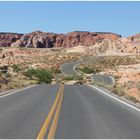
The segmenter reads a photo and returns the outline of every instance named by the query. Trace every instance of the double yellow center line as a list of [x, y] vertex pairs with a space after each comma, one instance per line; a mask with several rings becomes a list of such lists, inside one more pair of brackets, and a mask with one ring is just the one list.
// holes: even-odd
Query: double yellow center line
[[[50, 111], [41, 129], [40, 128], [39, 135], [38, 133], [37, 139], [44, 139], [45, 136], [48, 130], [48, 134], [47, 139], [52, 139], [54, 138], [57, 126], [57, 124], [60, 112], [62, 102], [63, 98], [64, 90], [64, 84], [62, 84], [61, 83], [60, 88], [58, 92], [54, 102]], [[50, 128], [49, 130], [49, 125], [50, 127]], [[51, 127], [50, 124], [50, 123], [51, 123]], [[53, 117], [53, 121], [52, 119]], [[51, 122], [52, 121], [52, 124]]]

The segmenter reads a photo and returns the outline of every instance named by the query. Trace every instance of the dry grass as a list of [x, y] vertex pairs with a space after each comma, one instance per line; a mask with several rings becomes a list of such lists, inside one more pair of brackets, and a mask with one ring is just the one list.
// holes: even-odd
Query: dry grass
[[10, 82], [7, 84], [1, 84], [1, 88], [0, 89], [1, 93], [3, 91], [14, 89], [22, 88], [30, 85], [37, 84], [37, 80], [29, 80], [28, 78], [21, 76], [15, 76], [17, 77], [13, 77], [9, 78]]
[[[80, 54], [74, 53], [66, 53], [65, 51], [57, 49], [50, 49], [26, 48], [2, 48], [0, 52], [0, 55], [1, 60], [0, 64], [0, 68], [6, 65], [7, 66], [8, 66], [7, 72], [5, 74], [4, 72], [0, 73], [0, 77], [4, 78], [10, 81], [7, 85], [3, 84], [1, 85], [0, 89], [1, 91], [11, 89], [19, 88], [33, 84], [37, 83], [37, 79], [33, 78], [33, 80], [29, 79], [31, 78], [23, 77], [23, 76], [26, 70], [30, 68], [37, 69], [45, 69], [52, 72], [54, 77], [59, 81], [62, 80], [62, 77], [60, 69], [59, 69], [62, 64], [71, 61], [75, 61], [80, 59], [81, 58]], [[5, 55], [5, 57], [3, 58], [1, 57], [4, 53]]]
[[[80, 67], [83, 67], [87, 65], [94, 68], [99, 68], [104, 72], [108, 74], [114, 74], [114, 76], [116, 83], [112, 86], [105, 85], [101, 83], [95, 83], [100, 86], [108, 89], [112, 92], [118, 95], [118, 96], [122, 96], [134, 102], [140, 102], [140, 81], [138, 78], [139, 75], [138, 70], [139, 72], [138, 68], [137, 68], [140, 63], [140, 56], [102, 56], [103, 57], [95, 58], [92, 57], [86, 58], [85, 64], [84, 62]], [[120, 66], [124, 68], [124, 70], [122, 70], [121, 71]], [[130, 67], [131, 65], [131, 69]], [[120, 82], [121, 80], [122, 82]], [[123, 81], [122, 80], [123, 78]]]
[[84, 65], [82, 66], [86, 65], [90, 65], [90, 67], [94, 67], [95, 69], [95, 67], [99, 69], [103, 70], [107, 68], [115, 68], [117, 66], [122, 65], [124, 66], [132, 64], [136, 64], [140, 63], [140, 56], [101, 56], [103, 57], [99, 56], [101, 57], [86, 57], [84, 60], [84, 61], [81, 66]]
[[129, 83], [129, 85], [125, 84], [127, 85], [124, 85], [116, 83], [115, 84], [111, 86], [112, 85], [108, 85], [101, 83], [93, 83], [93, 84], [107, 89], [113, 93], [121, 97], [121, 96], [124, 97], [129, 100], [133, 101], [135, 104], [136, 102], [140, 103], [140, 93], [138, 94], [132, 94], [128, 92], [128, 89], [130, 89], [134, 86], [132, 83], [131, 87], [132, 86], [131, 88]]

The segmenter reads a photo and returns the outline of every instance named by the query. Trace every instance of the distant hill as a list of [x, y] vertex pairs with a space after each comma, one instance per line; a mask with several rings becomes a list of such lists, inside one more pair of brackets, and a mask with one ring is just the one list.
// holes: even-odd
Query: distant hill
[[[87, 48], [91, 48], [91, 53], [95, 52], [100, 53], [108, 53], [112, 54], [123, 53], [140, 53], [140, 34], [138, 34], [131, 36], [127, 38], [123, 38], [119, 35], [114, 33], [106, 32], [98, 32], [80, 31], [76, 31], [65, 34], [48, 33], [46, 32], [39, 31], [35, 31], [27, 34], [9, 33], [0, 33], [0, 47], [9, 47], [13, 46], [20, 47], [39, 48], [51, 48], [55, 47], [64, 48], [70, 48], [78, 46], [81, 46]], [[77, 50], [75, 48], [71, 51]]]
[[12, 46], [10, 45], [20, 39], [23, 35], [24, 34], [12, 33], [8, 33], [0, 32], [0, 47], [3, 47]]
[[43, 48], [62, 47], [73, 47], [79, 45], [83, 45], [88, 46], [93, 45], [98, 42], [100, 42], [104, 39], [108, 38], [112, 40], [115, 40], [121, 37], [121, 36], [114, 33], [100, 32], [96, 32], [80, 31], [76, 31], [65, 34], [61, 34], [49, 33], [38, 31], [34, 31], [34, 32], [26, 34], [10, 33], [0, 33], [0, 45], [1, 47], [6, 46], [13, 46], [26, 47], [39, 48]]

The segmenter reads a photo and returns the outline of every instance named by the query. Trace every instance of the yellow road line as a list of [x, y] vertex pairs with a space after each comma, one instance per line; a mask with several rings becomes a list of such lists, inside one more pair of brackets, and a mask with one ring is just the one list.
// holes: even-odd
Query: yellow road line
[[59, 99], [60, 98], [63, 86], [61, 85], [58, 92], [54, 102], [50, 111], [41, 129], [40, 130], [39, 135], [38, 133], [37, 139], [43, 139], [47, 131], [52, 118], [55, 110], [57, 106]]
[[63, 98], [64, 90], [64, 86], [63, 84], [62, 89], [60, 100], [58, 104], [54, 118], [49, 132], [48, 135], [47, 139], [53, 139], [55, 135], [56, 130], [59, 117], [61, 107]]

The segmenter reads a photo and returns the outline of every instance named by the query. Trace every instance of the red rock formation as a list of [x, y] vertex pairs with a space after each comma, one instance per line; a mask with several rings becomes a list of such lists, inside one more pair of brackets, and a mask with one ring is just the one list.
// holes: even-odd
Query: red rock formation
[[[101, 42], [105, 39], [109, 39], [110, 41], [114, 41], [121, 37], [122, 36], [113, 33], [101, 32], [85, 32], [79, 31], [71, 32], [67, 34], [63, 34], [47, 33], [39, 31], [37, 31], [27, 34], [22, 35], [24, 34], [10, 33], [0, 33], [0, 47], [14, 46], [21, 47], [26, 47], [39, 48], [64, 47], [73, 47], [78, 45], [91, 46], [97, 43]], [[129, 42], [125, 44], [130, 44], [135, 47], [140, 46], [140, 34], [136, 34], [138, 35], [131, 36], [127, 38]]]
[[11, 44], [19, 39], [20, 39], [23, 34], [11, 33], [0, 33], [0, 47], [5, 47], [9, 46], [7, 47], [11, 46]]
[[132, 41], [133, 42], [140, 42], [140, 34], [136, 34], [136, 35], [128, 37], [128, 39]]
[[136, 53], [140, 54], [140, 34], [136, 34], [136, 35], [128, 37], [128, 40], [132, 41], [131, 42], [131, 49], [133, 46], [133, 50], [134, 48]]
[[12, 46], [27, 47], [40, 48], [44, 48], [61, 47], [73, 47], [79, 45], [83, 45], [88, 46], [93, 45], [98, 42], [102, 41], [104, 39], [109, 38], [111, 40], [115, 40], [121, 37], [121, 36], [116, 34], [110, 33], [102, 33], [82, 32], [78, 32], [80, 31], [73, 32], [66, 34], [61, 34], [47, 33], [39, 31], [36, 31], [31, 33], [23, 35], [19, 40], [12, 44]]

